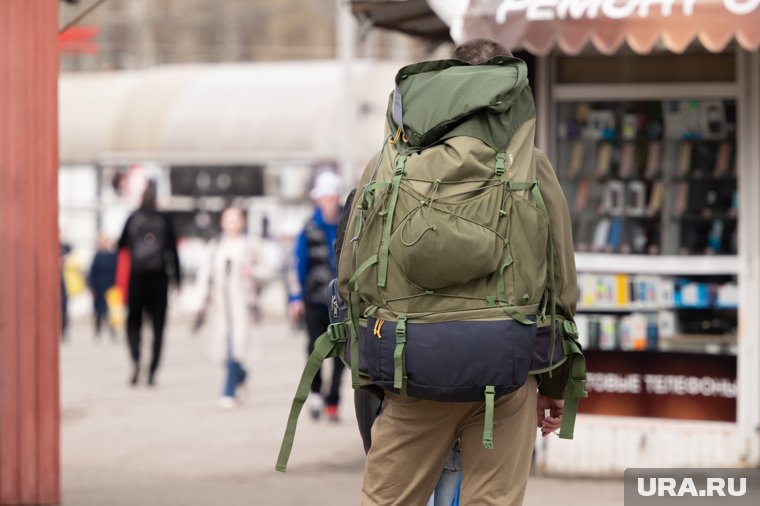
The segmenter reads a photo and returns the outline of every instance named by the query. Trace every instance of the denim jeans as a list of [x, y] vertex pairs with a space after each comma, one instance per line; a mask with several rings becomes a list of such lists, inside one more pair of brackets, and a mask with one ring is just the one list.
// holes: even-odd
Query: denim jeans
[[428, 504], [430, 506], [459, 506], [459, 492], [461, 477], [461, 471], [444, 469], [436, 486], [433, 496]]
[[239, 362], [235, 360], [230, 356], [227, 361], [227, 375], [223, 395], [227, 397], [234, 397], [237, 387], [244, 382], [247, 375], [246, 371]]
[[457, 442], [452, 450], [436, 485], [433, 496], [429, 501], [427, 506], [459, 506], [459, 491], [461, 483], [461, 451]]

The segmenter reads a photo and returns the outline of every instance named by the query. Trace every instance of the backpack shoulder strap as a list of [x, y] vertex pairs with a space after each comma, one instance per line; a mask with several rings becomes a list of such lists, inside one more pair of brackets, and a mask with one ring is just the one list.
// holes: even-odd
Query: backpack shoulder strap
[[298, 385], [295, 397], [292, 404], [285, 432], [281, 446], [276, 466], [276, 471], [285, 472], [292, 449], [299, 415], [310, 391], [310, 386], [325, 359], [331, 357], [339, 357], [344, 349], [349, 330], [349, 325], [345, 323], [329, 324], [327, 331], [316, 340], [314, 349], [307, 362]]

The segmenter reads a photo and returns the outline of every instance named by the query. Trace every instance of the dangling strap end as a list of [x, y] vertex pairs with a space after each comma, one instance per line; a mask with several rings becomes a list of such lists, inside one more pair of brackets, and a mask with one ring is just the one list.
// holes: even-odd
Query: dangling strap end
[[490, 450], [494, 448], [493, 439], [493, 419], [494, 409], [495, 387], [490, 385], [485, 388], [485, 414], [483, 438], [483, 444], [484, 448]]
[[485, 449], [492, 450], [494, 447], [493, 443], [492, 432], [486, 431], [484, 431], [483, 438], [483, 444]]
[[336, 345], [329, 332], [325, 332], [316, 340], [314, 350], [309, 358], [301, 376], [291, 408], [275, 468], [278, 472], [285, 472], [292, 449], [299, 416], [308, 395], [310, 386], [325, 358], [336, 356], [337, 352]]
[[396, 340], [396, 345], [394, 353], [394, 389], [398, 389], [404, 396], [406, 392], [404, 354], [406, 342], [406, 322], [407, 318], [405, 313], [403, 313], [398, 315], [395, 332]]

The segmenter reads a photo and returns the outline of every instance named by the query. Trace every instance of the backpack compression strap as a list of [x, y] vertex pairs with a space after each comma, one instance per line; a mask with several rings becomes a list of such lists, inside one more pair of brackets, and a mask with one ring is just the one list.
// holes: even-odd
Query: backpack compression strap
[[405, 168], [407, 159], [407, 155], [400, 155], [397, 160], [395, 173], [391, 183], [391, 194], [387, 212], [384, 217], [385, 221], [378, 257], [378, 287], [382, 288], [386, 287], [389, 250], [393, 220], [398, 199], [399, 187], [405, 172]]
[[301, 377], [291, 408], [286, 428], [276, 466], [277, 471], [284, 472], [292, 449], [298, 418], [309, 393], [310, 386], [325, 359], [331, 357], [338, 356], [345, 347], [350, 326], [344, 323], [330, 325], [325, 333], [318, 338], [315, 343], [315, 348], [308, 360]]

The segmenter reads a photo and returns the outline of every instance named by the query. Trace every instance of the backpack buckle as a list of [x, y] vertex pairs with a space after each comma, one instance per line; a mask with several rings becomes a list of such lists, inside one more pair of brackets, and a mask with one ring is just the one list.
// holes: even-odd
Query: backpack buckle
[[330, 324], [327, 329], [328, 334], [330, 338], [331, 342], [338, 343], [342, 343], [347, 341], [348, 335], [348, 325], [345, 323], [339, 323], [335, 324]]
[[402, 155], [397, 158], [395, 174], [397, 176], [403, 175], [405, 171], [405, 167], [407, 159], [407, 155]]
[[495, 174], [500, 177], [504, 175], [506, 166], [506, 153], [497, 153], [496, 157], [496, 161]]

